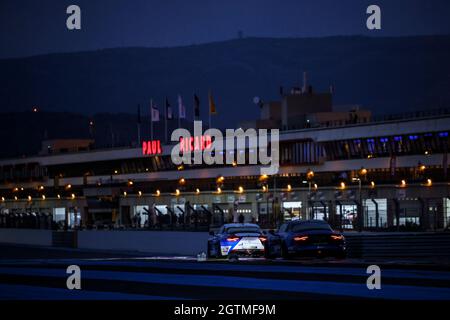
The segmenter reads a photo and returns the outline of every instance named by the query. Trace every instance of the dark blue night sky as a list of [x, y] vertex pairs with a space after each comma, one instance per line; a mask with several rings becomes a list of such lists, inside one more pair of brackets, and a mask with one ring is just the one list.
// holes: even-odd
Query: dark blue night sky
[[[244, 36], [257, 37], [313, 37], [333, 35], [365, 34], [375, 36], [419, 35], [430, 34], [450, 34], [450, 0], [381, 0], [376, 1], [332, 0], [233, 0], [226, 1], [206, 0], [170, 0], [166, 1], [142, 0], [43, 0], [36, 1], [26, 0], [0, 0], [0, 35], [1, 43], [0, 58], [24, 56], [53, 52], [64, 52], [128, 46], [142, 46], [153, 47], [186, 45], [218, 41], [236, 38], [239, 30], [243, 31]], [[370, 32], [365, 28], [365, 10], [369, 4], [378, 4], [382, 10], [382, 31]], [[82, 31], [68, 31], [65, 25], [66, 9], [69, 4], [78, 4], [82, 11]]]

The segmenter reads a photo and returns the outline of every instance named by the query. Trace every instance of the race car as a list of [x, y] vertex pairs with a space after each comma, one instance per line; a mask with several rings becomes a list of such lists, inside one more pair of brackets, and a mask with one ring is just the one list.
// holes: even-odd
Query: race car
[[282, 224], [277, 232], [271, 231], [268, 235], [266, 247], [270, 255], [281, 256], [285, 259], [289, 259], [295, 256], [315, 256], [322, 257], [326, 256], [338, 258], [345, 258], [346, 254], [346, 246], [345, 239], [343, 235], [333, 230], [327, 222], [322, 220], [294, 220]]
[[267, 240], [267, 236], [264, 236], [260, 228], [257, 224], [247, 223], [231, 223], [223, 225], [217, 233], [210, 232], [210, 238], [208, 239], [207, 252], [208, 257], [212, 257], [217, 258], [226, 257], [230, 255], [245, 256], [264, 256], [265, 248], [264, 244]]

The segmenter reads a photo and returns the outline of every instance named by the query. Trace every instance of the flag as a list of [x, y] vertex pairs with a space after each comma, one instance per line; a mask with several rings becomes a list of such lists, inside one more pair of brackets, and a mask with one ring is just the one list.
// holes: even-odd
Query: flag
[[137, 123], [140, 124], [141, 124], [141, 115], [140, 104], [138, 105], [137, 114]]
[[165, 101], [166, 109], [166, 116], [167, 120], [169, 120], [173, 119], [173, 116], [172, 109], [169, 102], [167, 96]]
[[186, 118], [186, 113], [185, 106], [183, 104], [182, 99], [180, 95], [178, 95], [178, 110], [179, 118], [182, 119]]
[[213, 98], [211, 91], [209, 94], [209, 104], [210, 114], [216, 114], [216, 108]]
[[151, 107], [151, 121], [154, 122], [158, 122], [159, 120], [159, 110], [155, 104], [154, 106], [152, 102]]
[[195, 93], [194, 95], [194, 117], [198, 118], [199, 116], [200, 118], [200, 101], [197, 95]]

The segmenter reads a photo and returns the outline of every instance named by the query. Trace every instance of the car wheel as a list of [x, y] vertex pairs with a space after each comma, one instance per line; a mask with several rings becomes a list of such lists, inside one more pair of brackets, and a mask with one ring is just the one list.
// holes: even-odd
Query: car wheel
[[287, 247], [285, 243], [284, 242], [281, 246], [281, 255], [283, 259], [287, 260], [291, 259], [291, 256], [288, 251]]
[[214, 257], [218, 258], [222, 258], [220, 243], [219, 242], [216, 246], [216, 256]]
[[214, 255], [212, 255], [211, 250], [212, 249], [211, 246], [210, 242], [208, 242], [207, 247], [207, 256], [208, 258], [212, 258], [216, 256]]
[[344, 251], [342, 252], [341, 252], [336, 255], [336, 259], [341, 260], [345, 259], [346, 257], [346, 252]]
[[267, 259], [271, 260], [276, 259], [276, 255], [274, 254], [270, 254], [267, 252], [265, 252], [264, 255], [265, 259]]
[[270, 253], [270, 248], [267, 244], [266, 247], [264, 249], [264, 258], [267, 259], [275, 259], [276, 257], [276, 255], [272, 253]]

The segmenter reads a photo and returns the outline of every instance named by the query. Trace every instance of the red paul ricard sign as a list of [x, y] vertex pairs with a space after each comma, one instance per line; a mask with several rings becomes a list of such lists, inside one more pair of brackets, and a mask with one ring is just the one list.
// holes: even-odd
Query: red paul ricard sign
[[142, 154], [145, 155], [155, 155], [162, 154], [161, 141], [159, 140], [151, 140], [149, 141], [143, 141], [142, 146]]
[[[204, 136], [198, 136], [186, 138], [180, 138], [179, 146], [181, 153], [188, 152], [202, 151], [210, 149], [212, 146], [212, 140], [211, 136], [206, 135]], [[157, 155], [162, 154], [161, 140], [150, 140], [148, 141], [142, 141], [142, 155]]]
[[210, 149], [212, 145], [212, 140], [211, 136], [207, 135], [203, 135], [205, 136], [198, 136], [186, 138], [181, 137], [180, 140], [179, 147], [180, 145], [180, 153], [189, 152], [202, 151]]

